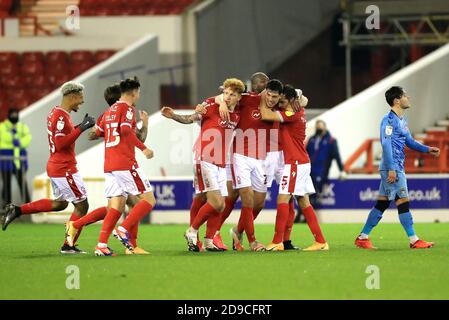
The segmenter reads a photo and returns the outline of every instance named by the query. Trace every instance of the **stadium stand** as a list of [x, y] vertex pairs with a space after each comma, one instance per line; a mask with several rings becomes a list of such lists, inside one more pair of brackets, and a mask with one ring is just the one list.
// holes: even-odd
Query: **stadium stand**
[[[40, 52], [36, 51], [24, 52], [21, 54], [14, 52], [0, 52], [0, 105], [2, 111], [11, 107], [22, 109], [43, 97], [58, 87], [65, 82], [75, 77], [115, 54], [116, 50], [100, 50], [96, 51], [79, 50], [71, 52], [59, 51]], [[14, 95], [6, 95], [5, 90], [14, 90]], [[0, 119], [4, 119], [4, 112], [1, 112]]]

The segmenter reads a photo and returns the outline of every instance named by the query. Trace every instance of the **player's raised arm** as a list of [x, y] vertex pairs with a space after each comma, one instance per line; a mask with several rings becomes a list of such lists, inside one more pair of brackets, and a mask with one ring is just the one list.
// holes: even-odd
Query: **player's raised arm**
[[136, 127], [136, 134], [138, 138], [141, 142], [145, 142], [148, 132], [148, 119], [149, 117], [147, 112], [143, 110], [139, 110], [139, 115], [140, 119], [142, 122], [142, 127], [141, 129], [137, 129]]
[[161, 114], [165, 117], [167, 118], [183, 124], [190, 124], [196, 121], [199, 121], [201, 117], [198, 113], [196, 113], [188, 115], [179, 115], [174, 112], [172, 108], [168, 107], [163, 107], [161, 110]]
[[71, 134], [66, 135], [63, 131], [61, 132], [57, 132], [55, 135], [55, 145], [56, 151], [58, 151], [68, 147], [73, 144], [76, 140], [81, 134], [83, 132], [94, 126], [95, 123], [95, 119], [87, 114], [86, 114], [83, 120], [80, 124], [75, 127], [77, 128], [70, 133]]

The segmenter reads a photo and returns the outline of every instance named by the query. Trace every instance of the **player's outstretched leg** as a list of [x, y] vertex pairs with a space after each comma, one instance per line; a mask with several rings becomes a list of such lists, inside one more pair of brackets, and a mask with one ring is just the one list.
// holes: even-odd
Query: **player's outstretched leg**
[[376, 204], [371, 210], [369, 214], [366, 222], [361, 232], [355, 241], [355, 245], [360, 248], [367, 249], [376, 249], [372, 244], [369, 238], [369, 235], [373, 229], [378, 224], [382, 217], [384, 212], [389, 206], [391, 201], [385, 198], [378, 199]]
[[19, 206], [12, 204], [7, 204], [4, 211], [2, 227], [3, 231], [5, 231], [10, 223], [22, 215], [26, 215], [31, 214], [45, 212], [57, 211], [61, 211], [65, 209], [68, 205], [68, 201], [58, 201], [47, 199], [41, 199], [36, 201], [32, 202]]
[[401, 198], [397, 204], [399, 219], [409, 239], [410, 243], [410, 248], [415, 249], [424, 249], [433, 247], [434, 243], [432, 242], [427, 242], [421, 239], [419, 239], [415, 232], [413, 225], [413, 219], [409, 209], [409, 203], [408, 198], [404, 203]]

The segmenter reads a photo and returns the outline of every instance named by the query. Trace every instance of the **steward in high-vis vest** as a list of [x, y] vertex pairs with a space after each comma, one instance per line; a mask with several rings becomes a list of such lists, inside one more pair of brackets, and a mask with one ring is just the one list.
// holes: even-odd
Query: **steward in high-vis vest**
[[19, 113], [17, 109], [10, 109], [8, 113], [8, 119], [0, 123], [0, 168], [2, 175], [3, 184], [2, 199], [4, 203], [10, 203], [12, 195], [11, 192], [11, 177], [13, 173], [15, 175], [19, 186], [23, 202], [29, 202], [30, 198], [26, 180], [26, 172], [28, 168], [27, 155], [26, 149], [29, 145], [32, 137], [26, 124], [19, 122]]

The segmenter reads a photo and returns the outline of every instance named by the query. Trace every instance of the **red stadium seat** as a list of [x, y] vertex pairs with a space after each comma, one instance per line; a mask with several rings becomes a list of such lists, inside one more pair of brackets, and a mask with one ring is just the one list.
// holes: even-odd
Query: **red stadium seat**
[[80, 62], [71, 66], [70, 74], [72, 78], [74, 78], [83, 73], [92, 67], [94, 64], [90, 62], [82, 61], [84, 62]]
[[53, 91], [52, 87], [45, 87], [41, 88], [34, 88], [29, 90], [29, 96], [31, 101], [34, 102], [38, 101], [39, 100]]
[[73, 62], [81, 61], [88, 62], [93, 62], [94, 60], [93, 55], [91, 51], [82, 50], [78, 50], [76, 51], [72, 51], [70, 54], [70, 61]]
[[3, 87], [8, 89], [12, 89], [22, 87], [23, 85], [22, 81], [20, 76], [16, 74], [12, 74], [14, 75], [2, 76], [0, 79], [0, 81]]
[[66, 82], [70, 80], [71, 80], [71, 78], [68, 72], [62, 72], [64, 73], [60, 73], [48, 74], [48, 78], [51, 83], [54, 87], [59, 87]]
[[31, 105], [31, 99], [28, 97], [24, 97], [22, 98], [13, 98], [9, 101], [10, 107], [16, 108], [18, 109], [22, 109], [26, 108]]
[[53, 74], [53, 75], [55, 74], [68, 73], [69, 71], [68, 63], [60, 61], [52, 64], [47, 64], [46, 68], [46, 72], [48, 75]]
[[45, 60], [47, 65], [53, 63], [58, 62], [67, 63], [68, 61], [68, 56], [67, 52], [63, 51], [50, 51], [46, 53]]
[[0, 65], [2, 65], [4, 63], [15, 64], [17, 65], [19, 61], [18, 60], [18, 54], [15, 52], [0, 52]]
[[7, 63], [5, 64], [1, 64], [0, 67], [0, 76], [8, 76], [17, 74], [19, 70], [19, 68], [17, 64], [13, 64]]
[[38, 88], [43, 88], [47, 87], [51, 85], [49, 80], [47, 76], [43, 74], [40, 74], [32, 76], [27, 76], [23, 77], [23, 81], [24, 83], [27, 87]]
[[21, 74], [25, 76], [28, 75], [35, 75], [42, 74], [44, 70], [44, 67], [42, 62], [35, 61], [33, 62], [24, 62], [21, 67]]
[[44, 61], [44, 54], [41, 52], [24, 52], [21, 57], [22, 63], [23, 64], [29, 62], [38, 62], [43, 63]]
[[96, 63], [99, 63], [103, 61], [108, 59], [110, 57], [116, 53], [116, 51], [112, 50], [100, 50], [95, 52], [94, 57]]

